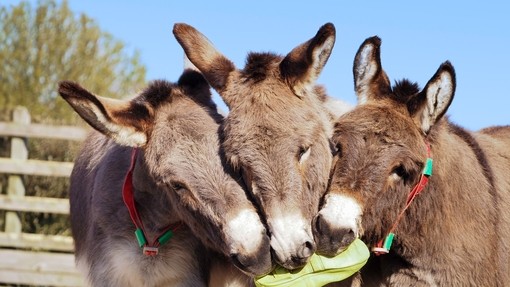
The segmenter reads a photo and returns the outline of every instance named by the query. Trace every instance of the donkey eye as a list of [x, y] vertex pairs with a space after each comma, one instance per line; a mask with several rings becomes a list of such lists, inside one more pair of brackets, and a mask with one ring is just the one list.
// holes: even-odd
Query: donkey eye
[[408, 175], [403, 165], [397, 165], [392, 171], [391, 176], [396, 179], [406, 179]]
[[178, 182], [172, 182], [171, 184], [171, 188], [176, 191], [181, 191], [186, 189], [186, 187], [184, 183]]
[[333, 155], [335, 156], [342, 157], [343, 153], [342, 143], [338, 143], [335, 145], [335, 149]]
[[311, 151], [311, 147], [302, 147], [299, 149], [298, 156], [298, 160], [301, 164], [302, 163], [309, 157]]

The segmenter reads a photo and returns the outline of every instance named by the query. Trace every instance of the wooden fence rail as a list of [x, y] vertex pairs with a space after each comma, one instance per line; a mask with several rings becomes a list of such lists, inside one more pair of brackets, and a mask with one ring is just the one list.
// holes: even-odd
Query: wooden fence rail
[[0, 285], [7, 284], [16, 284], [46, 286], [84, 286], [84, 280], [75, 268], [72, 237], [67, 236], [22, 233], [19, 212], [37, 212], [57, 214], [69, 214], [69, 199], [25, 196], [25, 189], [22, 178], [23, 175], [31, 175], [55, 177], [69, 177], [73, 167], [73, 163], [35, 160], [28, 160], [28, 149], [26, 143], [29, 138], [41, 138], [80, 141], [84, 139], [87, 133], [86, 129], [70, 126], [54, 126], [30, 123], [30, 116], [28, 110], [23, 107], [19, 107], [14, 110], [11, 122], [0, 122], [0, 136], [9, 137], [11, 144], [10, 158], [0, 158], [0, 173], [8, 175], [6, 194], [0, 194], [0, 210], [5, 211], [5, 230], [0, 232]]

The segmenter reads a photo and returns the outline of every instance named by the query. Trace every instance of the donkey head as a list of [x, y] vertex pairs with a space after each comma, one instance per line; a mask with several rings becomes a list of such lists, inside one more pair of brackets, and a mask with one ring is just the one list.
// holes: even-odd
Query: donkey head
[[228, 160], [233, 167], [242, 172], [244, 180], [266, 218], [271, 237], [271, 245], [278, 263], [291, 270], [305, 264], [316, 249], [311, 228], [312, 217], [317, 213], [320, 198], [325, 192], [332, 158], [329, 140], [332, 133], [332, 127], [322, 106], [320, 89], [315, 86], [315, 82], [330, 56], [335, 40], [335, 30], [332, 24], [325, 24], [312, 39], [296, 47], [284, 57], [269, 53], [252, 53], [248, 56], [245, 68], [241, 70], [237, 69], [232, 62], [215, 49], [205, 36], [189, 25], [177, 23], [174, 27], [174, 34], [193, 64], [201, 71], [206, 79], [225, 101], [230, 110], [229, 114], [224, 123], [223, 146]]
[[61, 82], [59, 90], [61, 96], [93, 127], [121, 145], [134, 147], [138, 147], [140, 151], [133, 179], [137, 201], [142, 202], [148, 198], [154, 198], [152, 207], [161, 211], [151, 213], [149, 220], [172, 223], [170, 214], [176, 214], [192, 231], [204, 244], [232, 258], [237, 267], [251, 275], [259, 275], [269, 272], [272, 267], [269, 238], [256, 209], [248, 198], [244, 188], [233, 178], [241, 178], [231, 173], [221, 156], [218, 131], [222, 118], [217, 112], [210, 93], [209, 86], [200, 73], [187, 69], [176, 84], [163, 81], [155, 81], [137, 97], [129, 101], [110, 99], [94, 95], [77, 84], [70, 82]]
[[343, 250], [353, 240], [360, 234], [368, 245], [372, 245], [384, 238], [406, 203], [407, 196], [419, 179], [427, 157], [426, 138], [430, 133], [432, 127], [443, 117], [453, 98], [455, 89], [455, 74], [452, 65], [448, 62], [443, 63], [421, 92], [416, 84], [405, 80], [398, 82], [392, 88], [386, 74], [381, 67], [380, 54], [380, 40], [377, 36], [364, 40], [355, 57], [353, 69], [355, 86], [359, 104], [355, 109], [339, 118], [335, 126], [333, 140], [337, 150], [334, 160], [331, 183], [320, 211], [315, 219], [314, 230], [318, 236], [318, 253], [333, 255]]

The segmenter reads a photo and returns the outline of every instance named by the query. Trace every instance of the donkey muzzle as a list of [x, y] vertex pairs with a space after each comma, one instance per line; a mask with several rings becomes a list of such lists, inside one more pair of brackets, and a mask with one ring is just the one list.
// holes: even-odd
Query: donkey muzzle
[[317, 243], [317, 253], [320, 255], [329, 256], [329, 257], [337, 255], [350, 245], [357, 237], [356, 227], [342, 226], [332, 226], [328, 221], [324, 220], [322, 216], [319, 213], [314, 219], [312, 225], [316, 243]]

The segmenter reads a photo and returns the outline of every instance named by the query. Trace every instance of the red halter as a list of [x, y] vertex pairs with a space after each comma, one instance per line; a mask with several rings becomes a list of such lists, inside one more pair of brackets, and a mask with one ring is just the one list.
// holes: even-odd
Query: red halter
[[427, 153], [427, 158], [425, 166], [420, 178], [419, 182], [415, 185], [409, 194], [407, 199], [405, 208], [401, 211], [394, 223], [388, 232], [388, 234], [384, 240], [384, 244], [382, 238], [371, 250], [377, 255], [385, 254], [389, 253], [390, 248], [395, 234], [393, 233], [404, 214], [418, 194], [422, 192], [428, 182], [429, 178], [432, 174], [433, 161], [431, 157], [431, 153], [430, 144], [426, 141]]
[[131, 156], [131, 164], [125, 179], [122, 192], [123, 200], [129, 212], [132, 221], [136, 228], [135, 234], [140, 247], [143, 247], [143, 254], [147, 256], [154, 256], [158, 254], [158, 247], [168, 242], [173, 237], [173, 233], [183, 224], [180, 222], [175, 223], [166, 227], [161, 234], [151, 243], [148, 242], [144, 226], [142, 221], [137, 211], [134, 198], [133, 191], [132, 175], [136, 160], [138, 148], [133, 148]]

